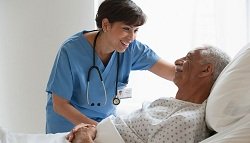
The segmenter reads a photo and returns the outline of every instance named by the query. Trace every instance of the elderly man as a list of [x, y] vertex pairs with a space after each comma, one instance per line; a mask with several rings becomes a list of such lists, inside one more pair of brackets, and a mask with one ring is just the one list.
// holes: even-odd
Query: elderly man
[[[214, 83], [218, 76], [230, 60], [229, 56], [220, 50], [206, 44], [205, 46], [199, 47], [189, 52], [186, 56], [175, 61], [176, 69], [174, 80], [173, 80], [178, 88], [175, 98], [161, 98], [150, 103], [144, 104], [142, 108], [126, 116], [112, 118], [112, 122], [122, 138], [126, 142], [131, 142], [142, 143], [151, 142], [155, 143], [172, 142], [180, 143], [185, 142], [198, 142], [205, 139], [209, 136], [209, 131], [206, 127], [204, 116], [206, 101], [210, 93], [210, 91]], [[67, 140], [79, 143], [94, 142], [95, 137], [97, 132], [95, 126], [83, 124], [80, 124], [73, 129], [71, 133], [67, 135]]]

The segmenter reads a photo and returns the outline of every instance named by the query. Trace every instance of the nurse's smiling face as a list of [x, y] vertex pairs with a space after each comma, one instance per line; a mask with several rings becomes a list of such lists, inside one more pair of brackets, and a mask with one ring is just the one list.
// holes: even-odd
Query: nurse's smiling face
[[200, 78], [197, 78], [202, 71], [203, 70], [202, 65], [202, 58], [201, 53], [202, 49], [196, 49], [191, 51], [186, 55], [186, 56], [179, 59], [175, 61], [176, 69], [175, 76], [173, 80], [175, 84], [179, 87], [185, 86], [187, 84], [195, 83]]
[[137, 33], [139, 28], [139, 26], [135, 26], [127, 25], [122, 22], [115, 22], [113, 23], [108, 23], [106, 35], [107, 35], [107, 41], [109, 46], [114, 50], [121, 53], [125, 51], [128, 47], [130, 43], [134, 41], [136, 38]]

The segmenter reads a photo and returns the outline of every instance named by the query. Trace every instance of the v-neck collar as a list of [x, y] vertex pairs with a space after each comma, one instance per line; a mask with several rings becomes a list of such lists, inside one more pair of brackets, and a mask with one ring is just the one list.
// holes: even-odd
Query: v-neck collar
[[[118, 53], [115, 51], [114, 51], [111, 56], [109, 62], [108, 60], [108, 64], [107, 64], [105, 68], [105, 66], [96, 52], [95, 56], [96, 64], [96, 65], [99, 69], [103, 77], [103, 79], [107, 78], [107, 75], [108, 77], [110, 71], [114, 68], [116, 69], [114, 70], [116, 73], [117, 67], [117, 61], [118, 55], [117, 57]], [[93, 65], [93, 61], [92, 58], [93, 59], [92, 55], [93, 57], [93, 52], [95, 52], [92, 46], [88, 41], [84, 35], [81, 35], [84, 37], [82, 37], [88, 44], [89, 45], [85, 48], [88, 48], [89, 56], [90, 56], [92, 63], [91, 65]], [[83, 34], [87, 32], [91, 32], [89, 31], [82, 31], [84, 32], [80, 32]], [[116, 64], [116, 66], [113, 65]], [[113, 74], [112, 72], [111, 74]]]
[[112, 68], [113, 67], [115, 67], [116, 70], [117, 67], [113, 65], [116, 64], [117, 60], [116, 61], [117, 56], [117, 52], [113, 52], [109, 61], [108, 62], [107, 66], [105, 68], [105, 66], [98, 55], [96, 53], [96, 66], [100, 67], [99, 68], [101, 73], [102, 73], [104, 79], [107, 75], [108, 75]]

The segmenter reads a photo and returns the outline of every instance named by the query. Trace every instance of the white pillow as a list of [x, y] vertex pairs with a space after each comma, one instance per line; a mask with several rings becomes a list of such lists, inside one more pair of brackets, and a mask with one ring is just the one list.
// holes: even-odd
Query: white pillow
[[214, 85], [209, 96], [207, 101], [206, 114], [206, 120], [208, 127], [218, 132], [222, 131], [231, 126], [246, 115], [248, 113], [250, 113], [250, 43], [240, 50], [232, 60], [225, 68], [219, 76]]
[[247, 115], [239, 120], [239, 121], [229, 128], [228, 128], [222, 132], [220, 132], [198, 143], [249, 143], [250, 139], [250, 119], [250, 114]]

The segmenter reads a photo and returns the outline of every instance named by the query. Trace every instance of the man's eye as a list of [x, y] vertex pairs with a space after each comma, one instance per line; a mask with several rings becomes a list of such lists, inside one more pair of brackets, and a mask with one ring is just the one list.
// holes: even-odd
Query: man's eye
[[190, 57], [187, 56], [183, 59], [187, 60], [190, 60]]

